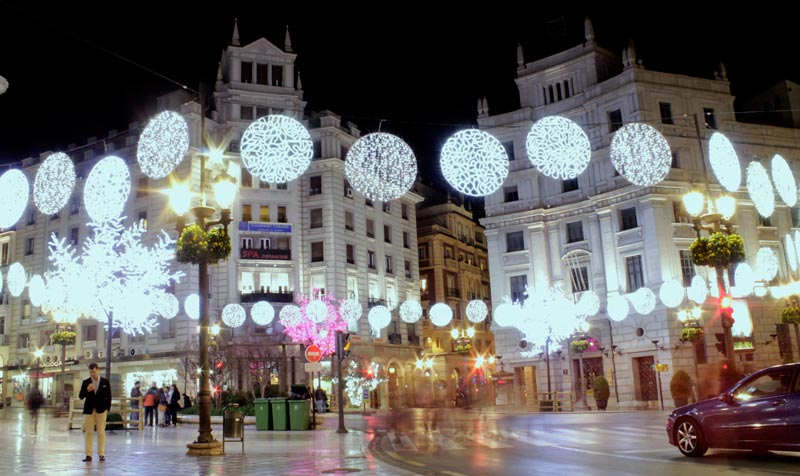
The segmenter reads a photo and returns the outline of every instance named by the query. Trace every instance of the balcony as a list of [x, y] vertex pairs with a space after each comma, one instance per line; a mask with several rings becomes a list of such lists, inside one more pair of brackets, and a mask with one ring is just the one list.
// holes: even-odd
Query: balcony
[[460, 296], [460, 292], [458, 289], [452, 288], [448, 288], [447, 291], [447, 297], [454, 297], [459, 298]]
[[294, 299], [293, 292], [289, 291], [283, 292], [263, 292], [241, 293], [241, 303], [252, 303], [260, 301], [267, 301], [271, 303], [292, 303]]
[[420, 336], [416, 335], [409, 335], [408, 337], [409, 345], [418, 346], [420, 346]]
[[402, 335], [398, 333], [394, 333], [396, 334], [389, 334], [388, 336], [388, 340], [390, 344], [402, 345]]
[[372, 308], [379, 305], [386, 305], [386, 303], [384, 299], [373, 298], [369, 298], [367, 304], [368, 304], [368, 308]]

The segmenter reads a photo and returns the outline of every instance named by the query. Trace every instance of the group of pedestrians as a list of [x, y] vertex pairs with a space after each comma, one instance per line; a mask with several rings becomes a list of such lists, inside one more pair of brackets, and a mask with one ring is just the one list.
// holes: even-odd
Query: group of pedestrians
[[[162, 427], [177, 426], [177, 419], [178, 413], [181, 408], [181, 395], [178, 389], [177, 385], [158, 387], [156, 382], [152, 382], [150, 387], [144, 395], [143, 404], [145, 410], [144, 419], [145, 426], [154, 426]], [[131, 393], [131, 397], [137, 388], [135, 386]]]

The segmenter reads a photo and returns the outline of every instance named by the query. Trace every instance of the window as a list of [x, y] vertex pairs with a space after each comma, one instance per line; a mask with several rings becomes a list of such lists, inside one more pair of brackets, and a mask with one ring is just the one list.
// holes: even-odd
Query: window
[[346, 255], [347, 263], [350, 264], [355, 264], [355, 249], [354, 245], [350, 244], [346, 244]]
[[251, 237], [242, 237], [241, 240], [241, 248], [244, 249], [252, 249], [253, 247], [253, 238]]
[[526, 289], [527, 283], [527, 275], [519, 275], [517, 276], [510, 276], [510, 286], [511, 298], [513, 302], [519, 301], [520, 303], [524, 303], [525, 297], [524, 293]]
[[409, 249], [410, 249], [410, 233], [406, 231], [403, 231], [403, 247]]
[[454, 248], [450, 246], [445, 246], [444, 249], [444, 257], [447, 259], [454, 259], [455, 257], [454, 252]]
[[518, 195], [518, 190], [516, 185], [514, 186], [504, 187], [504, 202], [513, 202], [519, 200]]
[[770, 217], [764, 217], [759, 214], [758, 216], [759, 222], [759, 226], [767, 227], [771, 227], [772, 226]]
[[579, 188], [578, 178], [562, 180], [562, 193], [565, 193], [573, 191], [578, 190]]
[[270, 183], [259, 179], [258, 186], [259, 189], [270, 189]]
[[165, 320], [167, 319], [161, 319], [159, 325], [159, 333], [161, 339], [172, 339], [176, 338], [176, 324], [177, 324], [175, 319]]
[[[82, 342], [93, 341], [97, 341], [97, 324], [91, 324], [83, 326], [82, 331]], [[165, 320], [162, 320], [163, 323]], [[165, 321], [169, 322], [169, 320]]]
[[373, 201], [371, 199], [367, 198], [365, 200], [365, 205], [369, 207], [373, 207]]
[[792, 393], [797, 389], [792, 387], [793, 371], [791, 368], [782, 368], [774, 370], [751, 379], [739, 386], [734, 395], [735, 399], [740, 402], [745, 402], [759, 398], [770, 397], [775, 397]]
[[244, 188], [252, 188], [253, 184], [253, 179], [252, 174], [243, 167], [241, 171], [241, 187]]
[[276, 190], [288, 190], [288, 183], [279, 183], [277, 184], [276, 185]]
[[514, 145], [513, 140], [509, 142], [502, 143], [502, 144], [508, 156], [509, 161], [511, 161], [515, 160], [514, 149]]
[[241, 221], [243, 221], [248, 222], [252, 220], [251, 205], [249, 204], [242, 204], [242, 214]]
[[715, 130], [718, 129], [715, 114], [714, 108], [703, 108], [703, 112], [705, 121], [705, 127]]
[[312, 143], [313, 151], [313, 155], [311, 155], [315, 158], [321, 158], [322, 156], [321, 149], [321, 145], [320, 141], [313, 141]]
[[252, 82], [253, 70], [253, 63], [251, 62], [242, 61], [240, 65], [240, 72], [241, 82], [248, 83]]
[[6, 242], [2, 244], [2, 252], [0, 261], [0, 265], [8, 265], [9, 261], [9, 244], [10, 243]]
[[683, 287], [690, 287], [692, 279], [695, 274], [695, 270], [694, 265], [692, 261], [691, 252], [688, 250], [679, 250], [679, 255]]
[[576, 222], [572, 222], [567, 224], [567, 243], [574, 243], [584, 241], [584, 238], [581, 220]]
[[321, 176], [314, 176], [309, 178], [309, 195], [318, 195], [322, 193], [322, 183]]
[[319, 262], [324, 261], [323, 242], [311, 242], [311, 262]]
[[383, 230], [384, 238], [384, 242], [387, 243], [392, 243], [391, 231], [391, 227], [388, 225], [384, 225]]
[[23, 306], [22, 319], [30, 319], [31, 315], [31, 306], [30, 302], [26, 299], [24, 300], [23, 301]]
[[392, 274], [394, 273], [393, 268], [393, 260], [391, 256], [386, 256], [385, 259], [386, 265], [385, 272], [388, 274]]
[[513, 252], [523, 250], [525, 249], [524, 244], [523, 231], [518, 231], [516, 232], [510, 232], [506, 234], [507, 252]]
[[51, 215], [51, 220], [56, 220], [60, 218], [60, 212], [58, 211]]
[[383, 202], [382, 204], [382, 208], [383, 212], [388, 213], [392, 212], [391, 211], [391, 206], [390, 202]]
[[402, 204], [401, 205], [401, 218], [407, 220], [409, 219], [408, 212], [408, 205], [404, 203]]
[[28, 214], [27, 223], [27, 225], [34, 225], [36, 222], [36, 214], [35, 210], [32, 209]]
[[263, 222], [270, 222], [270, 207], [265, 205], [261, 205], [260, 208], [260, 221]]
[[691, 221], [687, 211], [686, 211], [684, 203], [680, 200], [673, 201], [673, 209], [674, 223], [690, 223]]
[[628, 230], [638, 227], [635, 206], [630, 208], [620, 210], [621, 231]]
[[571, 276], [572, 292], [574, 293], [586, 291], [590, 289], [588, 277], [588, 272], [586, 267], [570, 268]]
[[253, 108], [252, 106], [248, 105], [241, 105], [240, 108], [240, 119], [243, 120], [252, 120], [254, 119]]
[[376, 269], [375, 252], [370, 250], [369, 249], [367, 253], [368, 255], [368, 268], [373, 270]]
[[283, 86], [283, 66], [279, 65], [272, 65], [272, 80], [273, 86]]
[[349, 211], [345, 211], [345, 229], [350, 231], [354, 231], [354, 216], [353, 212]]
[[265, 64], [260, 64], [256, 64], [256, 83], [262, 85], [269, 85], [268, 70], [269, 66]]
[[374, 221], [371, 219], [367, 219], [366, 224], [366, 233], [367, 237], [372, 238], [376, 237], [375, 236], [374, 225]]
[[147, 230], [147, 223], [148, 225], [147, 216], [147, 211], [142, 211], [137, 213], [137, 223], [139, 223], [142, 228], [142, 229]]
[[278, 206], [278, 222], [281, 223], [287, 223], [286, 207], [287, 206]]
[[631, 293], [644, 286], [644, 283], [641, 258], [640, 254], [635, 256], [626, 257], [627, 292]]
[[411, 278], [412, 276], [411, 265], [411, 261], [407, 260], [404, 260], [404, 265], [405, 277], [407, 278]]
[[353, 190], [348, 180], [344, 179], [344, 196], [347, 198], [353, 198]]
[[428, 258], [427, 247], [428, 246], [424, 245], [418, 247], [418, 259], [421, 260], [427, 260]]
[[622, 114], [620, 109], [616, 109], [608, 112], [609, 129], [609, 133], [612, 133], [620, 129], [623, 125], [622, 118]]
[[323, 227], [323, 213], [321, 208], [315, 209], [310, 209], [310, 228], [314, 229]]
[[674, 169], [679, 169], [680, 167], [680, 161], [679, 152], [677, 151], [672, 151], [672, 155], [671, 168]]
[[659, 102], [659, 107], [661, 123], [670, 125], [674, 124], [672, 114], [671, 108], [671, 104], [666, 102]]
[[25, 254], [26, 256], [34, 254], [34, 239], [32, 236], [31, 238], [27, 238], [25, 242]]
[[29, 334], [25, 333], [26, 334], [20, 334], [18, 335], [18, 339], [17, 348], [20, 349], [25, 349], [29, 348], [30, 342], [30, 338]]
[[260, 238], [259, 241], [259, 245], [260, 249], [265, 250], [267, 250], [271, 248], [271, 239], [269, 238]]
[[70, 215], [75, 215], [79, 213], [80, 209], [80, 202], [79, 198], [75, 197], [71, 199], [70, 208]]

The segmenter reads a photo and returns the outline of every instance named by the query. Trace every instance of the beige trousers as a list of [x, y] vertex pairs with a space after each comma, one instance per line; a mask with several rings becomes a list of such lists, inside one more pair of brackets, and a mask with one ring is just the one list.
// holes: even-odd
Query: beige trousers
[[88, 457], [92, 455], [92, 445], [94, 429], [96, 425], [98, 436], [98, 455], [105, 456], [105, 444], [106, 438], [105, 431], [108, 412], [97, 413], [94, 409], [92, 414], [84, 414], [85, 446], [85, 453]]

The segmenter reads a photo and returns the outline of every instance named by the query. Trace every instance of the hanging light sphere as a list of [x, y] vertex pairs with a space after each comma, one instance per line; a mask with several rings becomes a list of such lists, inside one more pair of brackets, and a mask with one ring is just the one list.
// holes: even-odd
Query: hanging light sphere
[[615, 132], [611, 145], [611, 161], [616, 170], [631, 183], [641, 186], [649, 186], [659, 183], [666, 177], [670, 169], [672, 160], [671, 150], [667, 141], [656, 129], [648, 125], [639, 123], [633, 123], [624, 126]]
[[299, 307], [295, 305], [287, 305], [282, 308], [279, 314], [279, 320], [284, 327], [295, 327], [299, 325], [302, 321], [303, 317]]
[[235, 328], [242, 326], [246, 319], [246, 311], [240, 304], [232, 303], [227, 305], [223, 308], [222, 315], [222, 320], [228, 327]]
[[496, 325], [502, 327], [511, 327], [516, 320], [516, 315], [517, 313], [515, 308], [512, 304], [508, 303], [501, 303], [495, 310], [493, 316], [493, 320]]
[[795, 230], [794, 235], [794, 239], [795, 255], [797, 259], [798, 263], [798, 267], [800, 268], [800, 230]]
[[14, 226], [24, 212], [27, 202], [29, 194], [29, 182], [26, 176], [19, 170], [15, 169], [11, 169], [0, 175], [0, 228], [10, 228]]
[[279, 115], [270, 115], [258, 119], [250, 124], [243, 135], [240, 146], [242, 162], [251, 174], [258, 177], [262, 181], [272, 183], [285, 183], [295, 179], [304, 173], [308, 167], [313, 157], [313, 143], [309, 133], [302, 123], [290, 117]]
[[475, 299], [470, 301], [467, 305], [466, 310], [466, 315], [469, 320], [474, 323], [478, 323], [483, 322], [486, 318], [488, 314], [488, 309], [486, 305], [482, 300]]
[[752, 337], [753, 333], [753, 324], [749, 309], [746, 300], [734, 299], [731, 307], [736, 318], [731, 329], [731, 333], [735, 336], [740, 337]]
[[447, 304], [443, 303], [437, 303], [431, 307], [429, 313], [431, 322], [435, 325], [440, 327], [447, 326], [451, 322], [453, 313], [451, 308]]
[[42, 213], [50, 215], [57, 213], [69, 200], [76, 182], [76, 176], [74, 166], [69, 156], [60, 152], [49, 155], [39, 168], [34, 181], [34, 202], [36, 206]]
[[626, 319], [629, 312], [629, 305], [628, 301], [625, 297], [617, 295], [609, 298], [607, 304], [607, 312], [610, 319], [616, 322], [620, 322]]
[[9, 268], [7, 272], [7, 287], [10, 293], [14, 297], [19, 297], [24, 290], [26, 282], [26, 276], [24, 266], [18, 262], [14, 262]]
[[664, 305], [669, 308], [674, 308], [680, 306], [684, 299], [685, 293], [685, 289], [679, 281], [675, 279], [671, 279], [664, 282], [661, 287], [659, 293], [659, 297]]
[[781, 198], [787, 206], [792, 207], [797, 203], [797, 188], [794, 176], [792, 171], [785, 159], [780, 155], [776, 154], [772, 159], [771, 165], [772, 179], [776, 190]]
[[641, 287], [634, 293], [628, 296], [636, 312], [642, 315], [649, 314], [654, 309], [656, 302], [656, 296], [648, 287]]
[[774, 189], [767, 173], [764, 167], [759, 162], [753, 161], [748, 166], [746, 171], [747, 177], [747, 186], [748, 192], [757, 210], [761, 216], [767, 218], [771, 216], [774, 211]]
[[316, 299], [309, 302], [306, 308], [306, 314], [311, 321], [315, 323], [319, 323], [324, 322], [328, 314], [328, 310], [326, 304], [320, 300]]
[[407, 323], [416, 323], [420, 318], [422, 314], [422, 309], [421, 305], [418, 301], [409, 299], [404, 302], [400, 307], [399, 313], [401, 320]]
[[690, 287], [687, 290], [687, 295], [689, 299], [697, 304], [703, 304], [706, 300], [708, 296], [708, 287], [704, 278], [696, 274], [692, 279]]
[[359, 301], [355, 299], [350, 298], [343, 301], [341, 305], [339, 311], [340, 315], [348, 322], [355, 322], [359, 320], [363, 313], [363, 308]]
[[713, 171], [719, 182], [724, 188], [730, 192], [737, 191], [741, 183], [741, 170], [738, 157], [731, 143], [726, 136], [716, 131], [711, 137], [709, 141], [709, 160]]
[[255, 324], [264, 326], [268, 325], [273, 321], [275, 313], [273, 306], [268, 301], [260, 301], [255, 303], [251, 309], [251, 318]]
[[785, 252], [788, 263], [792, 271], [796, 271], [798, 264], [798, 258], [796, 250], [794, 241], [792, 238], [791, 233], [787, 233], [785, 237]]
[[558, 116], [548, 116], [539, 120], [531, 127], [526, 140], [526, 147], [529, 159], [534, 166], [544, 175], [556, 179], [573, 179], [583, 172], [587, 167], [591, 157], [591, 146], [588, 137], [581, 127], [574, 122], [566, 118]]
[[773, 249], [768, 247], [761, 247], [757, 253], [756, 258], [756, 275], [762, 280], [766, 282], [772, 281], [776, 276], [779, 269], [779, 264], [777, 256]]
[[385, 202], [399, 198], [411, 188], [417, 173], [417, 166], [416, 159], [410, 147], [400, 138], [391, 134], [377, 132], [365, 135], [356, 141], [347, 154], [345, 165], [345, 172], [348, 180], [355, 189], [369, 199]]
[[194, 320], [198, 320], [200, 311], [199, 308], [199, 296], [196, 294], [191, 294], [187, 296], [184, 302], [184, 310], [186, 314], [190, 319]]
[[42, 303], [45, 297], [45, 285], [44, 281], [41, 276], [37, 274], [32, 276], [28, 284], [28, 294], [31, 305], [35, 307], [39, 307]]
[[183, 116], [173, 111], [165, 111], [156, 115], [150, 120], [140, 136], [137, 151], [137, 159], [143, 173], [151, 178], [158, 179], [165, 177], [174, 170], [183, 159], [189, 149], [189, 133], [188, 126]]
[[448, 183], [461, 193], [476, 197], [485, 196], [494, 192], [502, 185], [508, 174], [509, 164], [507, 152], [500, 142], [489, 133], [476, 129], [469, 129], [458, 132], [449, 138], [442, 149], [440, 164], [444, 176]]
[[737, 265], [734, 274], [735, 285], [734, 289], [736, 296], [734, 297], [746, 297], [753, 293], [755, 282], [755, 274], [749, 263], [742, 262]]
[[387, 307], [382, 305], [378, 305], [371, 309], [368, 315], [368, 321], [372, 327], [372, 328], [377, 330], [382, 329], [386, 327], [390, 324], [391, 320], [391, 313]]
[[3, 277], [2, 270], [0, 270], [0, 293], [2, 293], [3, 285]]
[[97, 222], [104, 222], [120, 216], [122, 213], [130, 191], [130, 174], [127, 166], [123, 160], [116, 156], [108, 156], [96, 164], [92, 169], [86, 181], [84, 192], [84, 201], [87, 212], [92, 219]]
[[179, 302], [175, 295], [168, 293], [163, 293], [156, 304], [156, 310], [164, 319], [171, 319], [175, 317], [179, 310]]
[[576, 312], [579, 315], [589, 317], [596, 315], [599, 311], [600, 305], [600, 299], [596, 292], [589, 290], [584, 292], [575, 306]]

